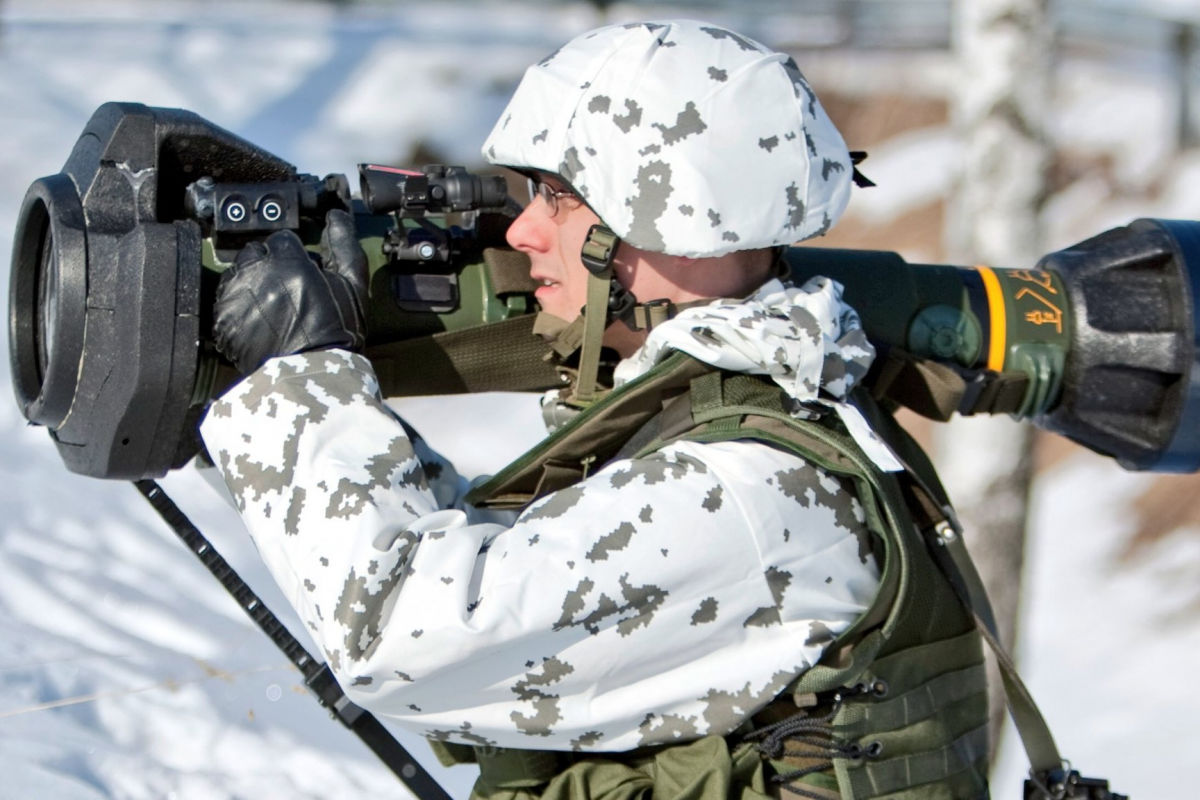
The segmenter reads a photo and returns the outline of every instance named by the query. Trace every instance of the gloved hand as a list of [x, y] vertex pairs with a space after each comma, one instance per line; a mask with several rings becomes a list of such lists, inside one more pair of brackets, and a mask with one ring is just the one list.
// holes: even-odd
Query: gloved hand
[[213, 336], [218, 351], [233, 362], [241, 373], [248, 374], [273, 357], [329, 347], [358, 349], [366, 339], [365, 305], [368, 279], [367, 259], [357, 240], [352, 215], [337, 209], [328, 212], [322, 237], [320, 262], [306, 250], [297, 234], [289, 230], [273, 232], [265, 241], [251, 242], [240, 251], [233, 266], [222, 274], [216, 293]]

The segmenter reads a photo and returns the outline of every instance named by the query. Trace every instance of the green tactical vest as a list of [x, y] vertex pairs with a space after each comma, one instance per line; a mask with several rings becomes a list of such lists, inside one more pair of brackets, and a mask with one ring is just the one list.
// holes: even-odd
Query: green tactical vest
[[[725, 736], [711, 735], [692, 742], [613, 753], [574, 753], [433, 744], [443, 764], [478, 762], [481, 772], [472, 800], [617, 800], [652, 797], [656, 800], [748, 800], [789, 795], [820, 798], [987, 798], [988, 713], [983, 652], [975, 621], [935, 559], [927, 509], [945, 502], [926, 457], [905, 433], [867, 397], [857, 398], [875, 429], [910, 466], [909, 473], [884, 473], [869, 460], [832, 413], [811, 421], [794, 419], [785, 409], [782, 391], [767, 378], [724, 373], [678, 352], [646, 374], [609, 394], [467, 496], [476, 505], [517, 508], [576, 482], [614, 458], [643, 455], [680, 438], [702, 442], [751, 438], [787, 450], [828, 472], [852, 480], [867, 517], [881, 571], [881, 586], [870, 608], [829, 646], [818, 663], [739, 729]], [[913, 481], [923, 488], [924, 503], [914, 502]]]

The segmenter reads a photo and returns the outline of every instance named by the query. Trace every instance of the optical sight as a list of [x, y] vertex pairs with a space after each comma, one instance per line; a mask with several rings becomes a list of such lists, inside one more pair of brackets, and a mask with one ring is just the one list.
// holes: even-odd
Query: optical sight
[[359, 164], [361, 199], [371, 214], [399, 213], [405, 215], [432, 214], [467, 211], [484, 208], [503, 209], [508, 201], [507, 186], [504, 178], [497, 176], [475, 176], [461, 166], [429, 165], [420, 171], [370, 164]]

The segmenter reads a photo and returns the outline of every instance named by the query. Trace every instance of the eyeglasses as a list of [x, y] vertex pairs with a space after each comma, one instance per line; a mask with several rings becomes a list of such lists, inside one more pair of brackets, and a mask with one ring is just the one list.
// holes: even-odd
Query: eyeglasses
[[527, 178], [530, 204], [540, 196], [545, 202], [552, 217], [558, 213], [560, 198], [578, 198], [573, 191], [556, 189], [552, 186], [538, 178]]

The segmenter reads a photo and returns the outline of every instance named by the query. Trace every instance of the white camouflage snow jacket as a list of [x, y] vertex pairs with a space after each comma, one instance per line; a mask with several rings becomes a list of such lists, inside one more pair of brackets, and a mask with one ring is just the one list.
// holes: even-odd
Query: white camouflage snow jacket
[[[674, 443], [644, 458], [617, 460], [576, 485], [545, 497], [503, 522], [460, 503], [465, 483], [382, 402], [371, 366], [363, 357], [331, 349], [271, 360], [212, 405], [201, 432], [270, 571], [311, 631], [352, 701], [436, 740], [520, 748], [620, 750], [729, 732], [819, 658], [823, 647], [868, 607], [879, 583], [861, 508], [847, 485], [790, 454], [758, 442]], [[820, 401], [847, 411], [841, 401], [873, 355], [837, 283], [816, 278], [801, 289], [771, 281], [751, 298], [689, 309], [653, 331], [645, 347], [618, 367], [618, 382], [643, 373], [671, 349], [681, 349], [724, 369], [771, 375], [798, 403]]]

